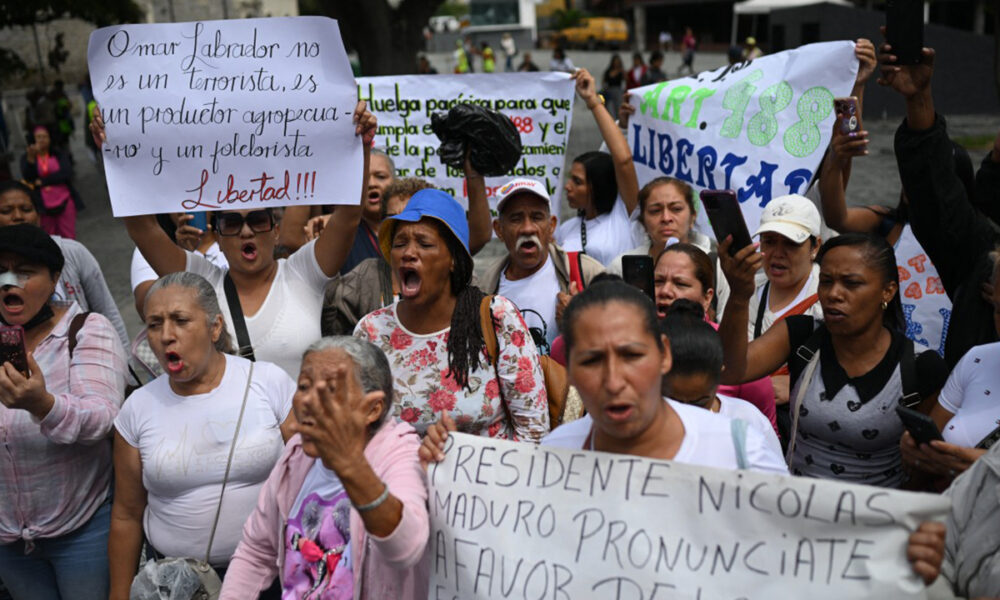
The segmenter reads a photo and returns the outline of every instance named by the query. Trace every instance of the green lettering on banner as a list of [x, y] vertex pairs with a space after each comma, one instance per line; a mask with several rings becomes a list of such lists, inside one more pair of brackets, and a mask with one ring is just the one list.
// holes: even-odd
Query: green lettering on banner
[[732, 111], [731, 115], [724, 120], [720, 133], [721, 137], [737, 138], [742, 131], [744, 120], [744, 114], [754, 92], [757, 88], [753, 83], [763, 78], [763, 71], [759, 69], [752, 72], [727, 90], [722, 103], [723, 108]]
[[792, 88], [786, 81], [781, 81], [763, 90], [759, 98], [760, 111], [750, 119], [747, 128], [747, 136], [750, 142], [757, 146], [767, 146], [778, 132], [778, 124], [775, 115], [783, 110], [790, 104], [793, 94]]
[[713, 95], [718, 90], [710, 88], [699, 88], [692, 93], [690, 97], [694, 102], [694, 107], [690, 117], [684, 126], [688, 128], [698, 128], [698, 117], [703, 103], [705, 99]]
[[817, 125], [825, 119], [833, 110], [833, 94], [823, 86], [817, 86], [805, 91], [799, 98], [796, 108], [800, 120], [785, 131], [783, 139], [784, 147], [789, 154], [801, 158], [812, 154], [820, 144], [821, 138], [821, 133]]
[[652, 89], [644, 93], [640, 101], [640, 111], [644, 116], [648, 111], [651, 118], [659, 118], [658, 106], [660, 94], [669, 82], [662, 82]]
[[691, 92], [691, 87], [686, 85], [681, 85], [672, 89], [667, 99], [662, 118], [664, 120], [669, 120], [676, 124], [681, 124], [681, 120], [680, 115], [681, 105]]

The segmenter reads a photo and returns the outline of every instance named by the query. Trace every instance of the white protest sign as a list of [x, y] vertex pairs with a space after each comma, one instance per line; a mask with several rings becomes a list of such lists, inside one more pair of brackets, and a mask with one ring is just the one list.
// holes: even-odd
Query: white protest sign
[[923, 520], [942, 519], [950, 504], [947, 498], [823, 480], [708, 468], [630, 456], [546, 447], [452, 433], [443, 462], [429, 468], [431, 530], [430, 547], [430, 599], [543, 598], [549, 600], [596, 598], [618, 600], [773, 600], [780, 597], [819, 600], [925, 598], [924, 586], [906, 559], [907, 537]]
[[945, 343], [952, 309], [952, 304], [946, 293], [938, 273], [935, 267], [917, 240], [908, 223], [903, 229], [895, 247], [895, 251], [899, 278], [899, 292], [906, 322], [906, 337], [934, 351], [943, 356]]
[[[791, 193], [804, 194], [831, 138], [834, 119], [833, 98], [849, 95], [856, 77], [858, 63], [853, 53], [853, 41], [813, 44], [683, 78], [634, 89], [630, 101], [637, 109], [629, 122], [628, 136], [640, 186], [657, 177], [668, 176], [687, 182], [698, 191], [705, 189], [735, 189], [750, 233], [756, 231], [762, 209], [772, 198]], [[706, 215], [698, 203], [697, 220], [699, 230], [712, 235]]]
[[463, 171], [443, 164], [436, 153], [441, 142], [431, 129], [431, 114], [446, 112], [458, 103], [475, 103], [509, 116], [520, 134], [523, 150], [521, 160], [511, 172], [503, 176], [486, 178], [487, 195], [495, 212], [497, 189], [513, 177], [527, 177], [544, 183], [552, 201], [553, 214], [558, 214], [558, 204], [562, 191], [562, 172], [572, 118], [574, 85], [566, 73], [504, 73], [498, 74], [425, 75], [359, 78], [359, 97], [367, 102], [380, 123], [374, 147], [384, 151], [394, 160], [397, 176], [423, 178], [452, 195], [467, 208], [468, 197]]
[[106, 126], [107, 141], [103, 154], [114, 216], [169, 212], [307, 204], [351, 204], [359, 202], [363, 173], [361, 141], [354, 135], [353, 114], [357, 101], [355, 84], [336, 21], [319, 16], [162, 24], [120, 25], [99, 29], [90, 36], [88, 61], [95, 94]]

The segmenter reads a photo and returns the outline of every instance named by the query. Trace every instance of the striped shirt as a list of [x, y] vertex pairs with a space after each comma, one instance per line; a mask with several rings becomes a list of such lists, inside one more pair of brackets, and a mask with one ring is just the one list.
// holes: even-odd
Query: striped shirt
[[58, 537], [72, 532], [86, 523], [108, 496], [112, 475], [110, 432], [124, 395], [126, 364], [126, 355], [115, 329], [105, 316], [92, 312], [77, 335], [77, 345], [70, 359], [68, 333], [73, 316], [81, 313], [79, 305], [72, 303], [54, 328], [36, 347], [34, 356], [45, 379], [46, 390], [56, 399], [52, 408], [42, 420], [37, 420], [28, 411], [0, 406], [0, 478], [3, 501], [0, 505], [0, 543], [7, 544], [24, 539], [30, 551], [33, 539]]

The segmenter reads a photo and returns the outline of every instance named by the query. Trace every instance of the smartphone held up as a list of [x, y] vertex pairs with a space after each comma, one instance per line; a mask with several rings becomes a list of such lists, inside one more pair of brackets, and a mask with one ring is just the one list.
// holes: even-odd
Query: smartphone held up
[[896, 64], [905, 65], [913, 65], [921, 63], [924, 27], [924, 0], [886, 0], [886, 40], [891, 48], [891, 54], [896, 56]]
[[0, 367], [5, 363], [9, 363], [25, 377], [29, 377], [29, 370], [24, 341], [24, 331], [22, 327], [18, 325], [11, 326], [0, 324]]
[[721, 242], [731, 235], [733, 239], [732, 244], [729, 249], [729, 253], [732, 257], [741, 249], [753, 243], [734, 190], [704, 190], [699, 193], [701, 201], [705, 208], [709, 221], [717, 240]]
[[858, 101], [856, 97], [850, 96], [851, 97], [834, 98], [834, 108], [839, 129], [842, 134], [848, 134], [860, 131], [862, 128], [860, 116], [858, 109]]

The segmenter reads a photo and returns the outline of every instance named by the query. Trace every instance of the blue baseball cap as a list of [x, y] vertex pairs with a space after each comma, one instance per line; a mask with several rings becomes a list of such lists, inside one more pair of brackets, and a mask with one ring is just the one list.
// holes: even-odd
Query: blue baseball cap
[[397, 221], [413, 223], [425, 218], [432, 218], [442, 222], [462, 244], [470, 258], [468, 222], [465, 211], [459, 203], [450, 195], [438, 189], [429, 188], [418, 191], [410, 199], [403, 211], [397, 215], [389, 217], [382, 222], [379, 232], [379, 244], [383, 257], [388, 261], [390, 257], [392, 235]]

